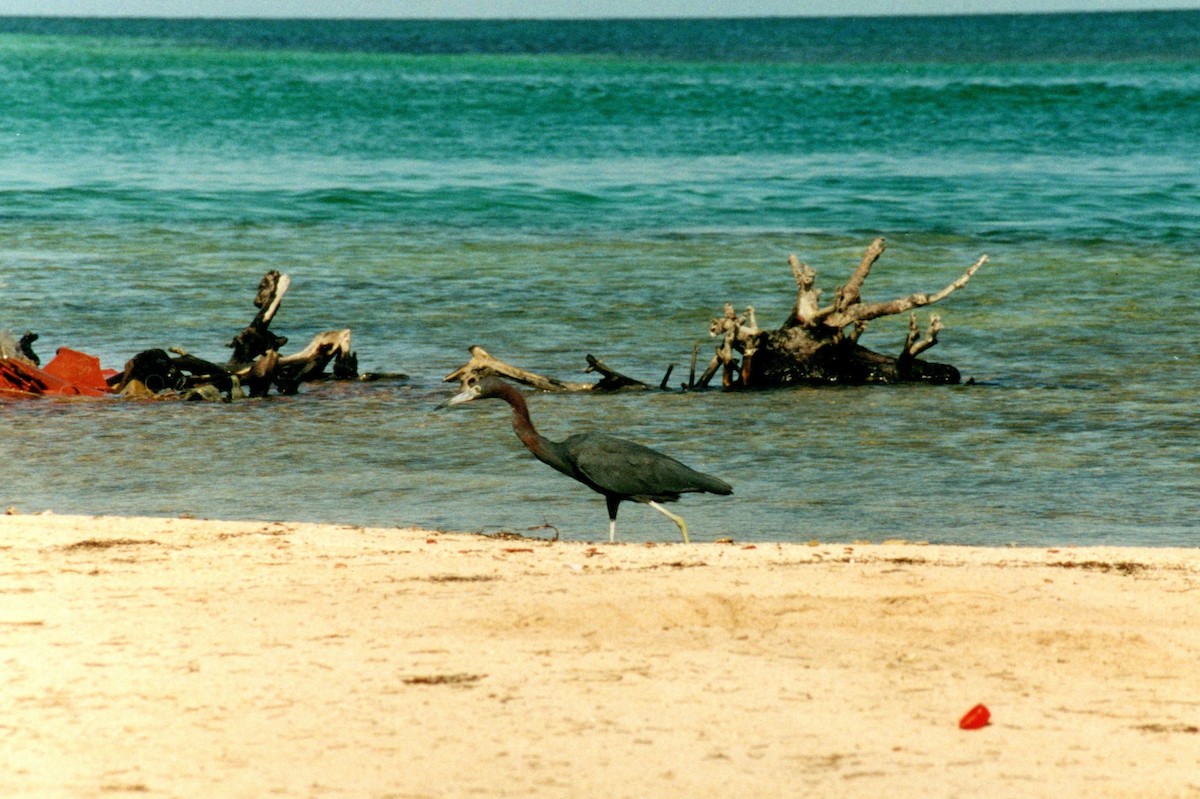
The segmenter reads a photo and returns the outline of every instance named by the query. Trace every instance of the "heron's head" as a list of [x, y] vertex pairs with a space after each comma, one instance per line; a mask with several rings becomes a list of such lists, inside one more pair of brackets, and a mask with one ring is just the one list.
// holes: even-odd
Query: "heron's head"
[[481, 377], [472, 377], [467, 380], [462, 391], [436, 407], [440, 409], [480, 399], [484, 399], [497, 396], [505, 385], [502, 380], [494, 376], [489, 375]]

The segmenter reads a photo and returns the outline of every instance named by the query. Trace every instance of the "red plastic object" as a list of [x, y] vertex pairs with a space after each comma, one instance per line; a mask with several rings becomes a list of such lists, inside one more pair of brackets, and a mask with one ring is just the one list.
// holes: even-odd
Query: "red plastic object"
[[973, 730], [980, 729], [989, 724], [990, 718], [990, 712], [986, 706], [982, 704], [978, 704], [973, 707], [960, 719], [959, 724], [960, 729], [967, 730]]
[[79, 389], [88, 389], [103, 394], [109, 393], [109, 387], [102, 372], [99, 359], [90, 355], [61, 346], [51, 361], [42, 368], [44, 372], [61, 379]]
[[36, 397], [44, 395], [100, 397], [112, 393], [100, 372], [98, 359], [66, 349], [67, 355], [63, 357], [64, 347], [44, 371], [25, 361], [13, 358], [0, 359], [0, 396]]
[[43, 393], [44, 383], [40, 378], [40, 370], [35, 369], [21, 361], [14, 359], [0, 359], [0, 396], [33, 397]]

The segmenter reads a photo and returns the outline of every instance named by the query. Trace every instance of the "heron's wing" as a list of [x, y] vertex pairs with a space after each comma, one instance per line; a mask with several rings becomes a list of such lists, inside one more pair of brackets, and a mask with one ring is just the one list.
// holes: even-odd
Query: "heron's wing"
[[650, 448], [630, 441], [602, 434], [591, 433], [573, 436], [563, 442], [583, 480], [603, 492], [637, 500], [667, 501], [677, 499], [681, 493], [696, 491], [730, 492], [729, 486], [722, 481], [694, 470], [677, 460]]

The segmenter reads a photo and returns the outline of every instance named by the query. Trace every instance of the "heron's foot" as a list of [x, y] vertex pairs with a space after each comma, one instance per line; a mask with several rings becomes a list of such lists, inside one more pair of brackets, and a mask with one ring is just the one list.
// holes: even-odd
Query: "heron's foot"
[[669, 511], [657, 502], [649, 501], [649, 506], [659, 511], [674, 521], [679, 528], [682, 535], [683, 541], [686, 545], [690, 543], [687, 525], [684, 519], [680, 516]]

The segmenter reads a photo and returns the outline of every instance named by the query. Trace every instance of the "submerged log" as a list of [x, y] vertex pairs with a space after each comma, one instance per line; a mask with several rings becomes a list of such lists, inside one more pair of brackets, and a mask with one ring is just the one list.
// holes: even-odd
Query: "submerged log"
[[586, 358], [588, 365], [584, 372], [596, 372], [603, 375], [598, 383], [566, 381], [546, 376], [517, 367], [495, 358], [479, 345], [468, 347], [472, 359], [445, 377], [444, 382], [458, 381], [464, 388], [480, 377], [486, 375], [498, 375], [543, 391], [554, 392], [587, 392], [591, 391], [608, 392], [622, 390], [642, 390], [651, 388], [647, 385], [613, 370], [601, 360], [589, 354]]
[[724, 388], [780, 387], [808, 383], [866, 384], [871, 383], [924, 382], [953, 385], [962, 379], [954, 366], [926, 361], [916, 357], [936, 344], [938, 333], [945, 329], [940, 317], [933, 315], [922, 338], [915, 313], [910, 317], [909, 332], [897, 357], [871, 351], [858, 343], [870, 320], [937, 303], [964, 286], [988, 259], [985, 254], [949, 285], [932, 294], [918, 293], [883, 302], [864, 302], [861, 291], [886, 245], [882, 237], [870, 244], [849, 280], [835, 292], [834, 302], [821, 306], [815, 271], [792, 255], [788, 260], [798, 291], [792, 312], [778, 329], [760, 330], [752, 306], [740, 315], [727, 303], [722, 316], [710, 322], [710, 335], [720, 339], [714, 356], [696, 385], [705, 386], [720, 369]]

